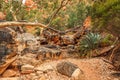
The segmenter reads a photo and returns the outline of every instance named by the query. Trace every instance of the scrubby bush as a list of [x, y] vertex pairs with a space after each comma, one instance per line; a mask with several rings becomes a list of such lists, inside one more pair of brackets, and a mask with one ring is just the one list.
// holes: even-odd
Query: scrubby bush
[[86, 5], [86, 3], [81, 1], [82, 2], [80, 2], [75, 6], [74, 10], [73, 10], [69, 12], [68, 25], [66, 26], [71, 27], [82, 26], [84, 21], [86, 18], [86, 16], [87, 18], [89, 14], [90, 16], [91, 10], [91, 6], [90, 5]]

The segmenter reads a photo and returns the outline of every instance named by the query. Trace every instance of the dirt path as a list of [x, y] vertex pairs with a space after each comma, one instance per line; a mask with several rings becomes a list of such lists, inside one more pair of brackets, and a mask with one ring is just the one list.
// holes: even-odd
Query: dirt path
[[[70, 62], [77, 65], [83, 72], [84, 76], [84, 79], [81, 80], [120, 80], [120, 79], [119, 75], [118, 77], [113, 77], [113, 75], [112, 74], [116, 71], [114, 71], [108, 68], [112, 67], [111, 66], [111, 65], [103, 61], [102, 58], [98, 58], [84, 59], [80, 59], [70, 58], [55, 60], [50, 60], [42, 62], [42, 63], [37, 60], [34, 60], [34, 55], [32, 54], [33, 55], [27, 54], [30, 55], [24, 58], [20, 58], [22, 59], [18, 62], [21, 62], [26, 65], [27, 64], [29, 64], [34, 67], [35, 72], [27, 74], [20, 75], [20, 77], [14, 77], [12, 78], [16, 78], [14, 80], [18, 80], [18, 78], [21, 80], [72, 80], [71, 77], [68, 77], [57, 72], [56, 65], [61, 62], [66, 61], [66, 62]], [[0, 77], [0, 80], [12, 80], [14, 79], [1, 79]], [[37, 63], [38, 63], [40, 64], [36, 64], [38, 65], [36, 66], [33, 65]], [[40, 69], [38, 70], [35, 69]]]
[[[78, 65], [80, 69], [84, 72], [85, 76], [85, 80], [115, 80], [113, 79], [118, 80], [120, 79], [114, 78], [112, 77], [111, 74], [113, 71], [108, 68], [112, 65], [110, 65], [106, 63], [100, 58], [85, 59], [73, 59], [69, 58], [69, 59], [60, 60], [48, 62], [41, 64], [46, 66], [51, 65], [55, 67], [57, 64], [58, 63], [64, 61], [68, 61], [77, 65], [77, 67]], [[53, 77], [53, 76], [57, 78], [55, 79], [52, 78], [49, 80], [67, 80], [70, 79], [65, 76], [58, 74], [60, 75], [55, 75], [54, 73], [50, 73], [49, 76]], [[58, 78], [59, 76], [59, 79]]]

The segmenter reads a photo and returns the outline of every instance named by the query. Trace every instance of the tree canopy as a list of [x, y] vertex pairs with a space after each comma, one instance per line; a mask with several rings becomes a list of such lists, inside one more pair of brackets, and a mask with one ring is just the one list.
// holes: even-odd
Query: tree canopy
[[99, 30], [104, 30], [109, 32], [116, 36], [119, 36], [120, 32], [120, 25], [119, 27], [120, 23], [120, 0], [102, 0], [94, 2], [93, 8], [92, 9], [92, 13], [93, 23], [94, 29]]

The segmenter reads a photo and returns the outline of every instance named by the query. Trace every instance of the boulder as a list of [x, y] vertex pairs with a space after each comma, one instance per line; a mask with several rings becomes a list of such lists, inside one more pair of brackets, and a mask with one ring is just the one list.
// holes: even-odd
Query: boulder
[[74, 77], [77, 78], [75, 77], [79, 78], [77, 77], [82, 74], [82, 71], [78, 68], [79, 67], [74, 64], [70, 62], [60, 62], [62, 63], [58, 63], [56, 67], [58, 72], [69, 77]]

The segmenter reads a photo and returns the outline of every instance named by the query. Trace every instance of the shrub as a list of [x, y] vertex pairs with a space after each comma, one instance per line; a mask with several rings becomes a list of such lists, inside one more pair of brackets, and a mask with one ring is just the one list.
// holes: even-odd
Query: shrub
[[82, 1], [78, 3], [73, 11], [70, 11], [69, 14], [68, 25], [66, 26], [71, 27], [79, 26], [83, 25], [83, 22], [90, 13], [91, 9], [91, 6], [87, 5], [83, 2]]
[[120, 23], [120, 0], [101, 0], [94, 2], [94, 4], [92, 10], [93, 14], [92, 15], [93, 26], [95, 27], [92, 27], [96, 30], [104, 30], [109, 32], [113, 34], [113, 35], [118, 37], [118, 36], [120, 33], [120, 25], [119, 27]]

